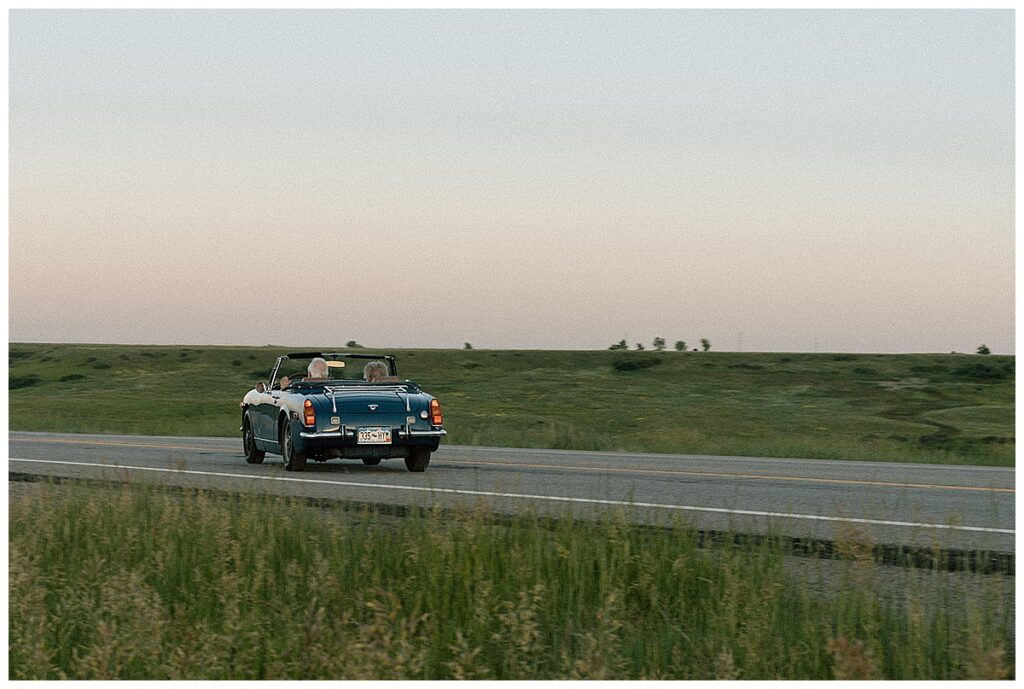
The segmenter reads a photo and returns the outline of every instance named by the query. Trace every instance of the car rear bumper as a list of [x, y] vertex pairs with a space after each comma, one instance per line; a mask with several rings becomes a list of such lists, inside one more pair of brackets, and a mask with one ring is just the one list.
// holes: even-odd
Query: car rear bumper
[[392, 442], [384, 444], [360, 444], [357, 439], [357, 427], [343, 427], [338, 430], [318, 431], [311, 430], [298, 432], [295, 444], [298, 450], [313, 452], [315, 457], [318, 453], [338, 451], [345, 457], [373, 456], [386, 457], [399, 457], [408, 456], [411, 450], [422, 448], [432, 452], [437, 450], [441, 439], [446, 433], [444, 429], [417, 430], [404, 427], [392, 427]]
[[[357, 431], [354, 429], [340, 429], [336, 431], [308, 432], [304, 431], [299, 433], [300, 437], [307, 439], [354, 439]], [[410, 439], [411, 438], [440, 438], [448, 433], [444, 429], [435, 430], [395, 429], [393, 432], [398, 438]]]

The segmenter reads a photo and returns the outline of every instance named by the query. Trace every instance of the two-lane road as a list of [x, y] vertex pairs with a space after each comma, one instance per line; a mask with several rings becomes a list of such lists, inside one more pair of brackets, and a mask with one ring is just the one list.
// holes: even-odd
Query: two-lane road
[[819, 538], [868, 538], [876, 542], [1014, 551], [1015, 485], [1013, 468], [878, 463], [819, 460], [622, 453], [444, 446], [433, 456], [426, 474], [408, 474], [401, 460], [387, 460], [373, 468], [352, 460], [311, 463], [304, 473], [284, 472], [279, 456], [269, 454], [263, 465], [247, 465], [242, 457], [240, 440], [227, 438], [109, 436], [13, 432], [9, 436], [10, 473], [134, 481], [391, 504], [469, 506], [483, 503], [500, 512], [531, 510], [554, 515], [618, 508], [647, 521], [666, 522], [680, 518], [700, 528], [776, 533]]

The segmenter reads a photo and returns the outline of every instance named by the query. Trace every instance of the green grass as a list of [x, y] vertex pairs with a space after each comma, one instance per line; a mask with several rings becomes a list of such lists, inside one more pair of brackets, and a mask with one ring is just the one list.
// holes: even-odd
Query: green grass
[[459, 678], [524, 679], [567, 678], [701, 679], [848, 678], [941, 679], [1012, 676], [1014, 664], [1012, 578], [878, 567], [851, 544], [848, 560], [837, 562], [788, 558], [772, 543], [699, 549], [692, 530], [637, 528], [620, 512], [592, 522], [566, 517], [555, 522], [526, 517], [495, 521], [484, 511], [414, 512], [401, 518], [346, 507], [315, 508], [281, 499], [257, 496], [218, 497], [198, 492], [165, 492], [149, 486], [12, 484], [9, 513], [10, 605], [9, 667], [11, 679], [310, 678], [356, 679]]
[[[576, 351], [395, 350], [402, 375], [413, 378], [442, 401], [450, 443], [502, 446], [848, 459], [1013, 466], [1014, 459], [1014, 356], [938, 355], [700, 353]], [[175, 435], [234, 436], [239, 426], [238, 402], [257, 379], [265, 378], [275, 356], [283, 350], [277, 348], [14, 344], [10, 348], [10, 428], [16, 430]]]

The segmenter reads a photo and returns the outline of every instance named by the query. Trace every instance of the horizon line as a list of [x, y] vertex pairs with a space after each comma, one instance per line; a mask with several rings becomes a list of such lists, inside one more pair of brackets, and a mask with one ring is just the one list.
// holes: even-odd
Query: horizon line
[[[714, 354], [719, 353], [742, 354], [788, 354], [837, 355], [841, 354], [858, 355], [959, 355], [982, 356], [1015, 356], [1016, 352], [1007, 354], [995, 352], [985, 355], [967, 351], [867, 351], [826, 350], [820, 351], [794, 350], [746, 350], [724, 349], [701, 351], [694, 349], [678, 350], [667, 346], [661, 350], [645, 347], [641, 350], [633, 348], [613, 350], [608, 347], [600, 348], [542, 348], [520, 347], [498, 348], [472, 346], [469, 350], [459, 346], [445, 347], [379, 346], [361, 344], [356, 347], [330, 345], [335, 349], [356, 350], [388, 350], [451, 351], [472, 352], [476, 351], [573, 352], [604, 352], [608, 351], [683, 354]], [[318, 346], [302, 344], [267, 344], [261, 345], [243, 344], [98, 342], [54, 342], [9, 340], [7, 345], [54, 345], [119, 347], [193, 347], [283, 349], [293, 349], [300, 347], [318, 349]]]

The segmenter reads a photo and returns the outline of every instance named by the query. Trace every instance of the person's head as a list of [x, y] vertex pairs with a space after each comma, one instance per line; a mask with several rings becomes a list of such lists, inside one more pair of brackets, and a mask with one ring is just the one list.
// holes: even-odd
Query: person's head
[[388, 375], [388, 367], [383, 361], [372, 361], [365, 366], [363, 371], [364, 379], [369, 382], [374, 382], [380, 380]]
[[328, 376], [328, 368], [327, 363], [323, 358], [317, 357], [312, 359], [307, 368], [308, 377], [315, 379], [326, 379]]

